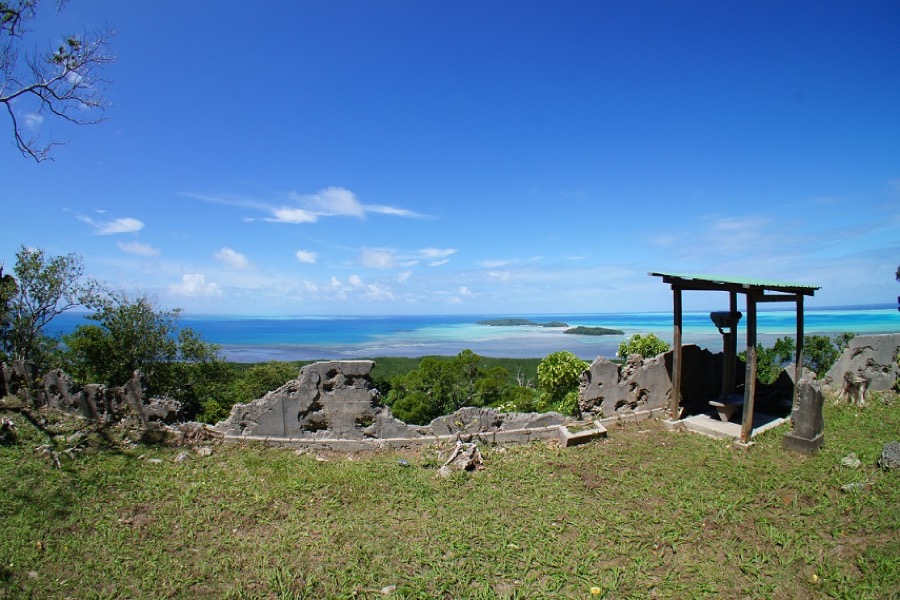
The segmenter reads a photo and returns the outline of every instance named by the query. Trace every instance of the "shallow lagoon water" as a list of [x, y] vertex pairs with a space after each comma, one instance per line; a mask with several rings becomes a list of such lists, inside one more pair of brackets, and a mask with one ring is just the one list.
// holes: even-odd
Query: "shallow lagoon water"
[[[186, 315], [179, 320], [181, 325], [195, 329], [205, 340], [221, 345], [223, 358], [240, 362], [364, 358], [391, 356], [455, 355], [467, 348], [482, 356], [505, 357], [542, 357], [566, 349], [587, 360], [600, 356], [613, 357], [620, 342], [636, 333], [653, 333], [671, 343], [673, 332], [671, 312], [638, 313], [507, 315], [332, 316], [312, 317], [267, 317]], [[847, 331], [859, 334], [900, 332], [900, 313], [894, 308], [805, 310], [805, 333], [833, 336]], [[683, 315], [683, 342], [696, 344], [714, 351], [721, 350], [721, 338], [706, 312], [688, 312]], [[479, 326], [478, 321], [493, 318], [524, 318], [540, 323], [560, 320], [572, 327], [580, 325], [621, 329], [624, 335], [590, 336], [564, 334], [564, 329], [533, 326]], [[760, 312], [758, 317], [759, 341], [768, 346], [778, 337], [795, 335], [795, 318], [793, 310]], [[57, 332], [67, 332], [84, 321], [83, 316], [66, 313], [53, 322]], [[743, 319], [739, 331], [739, 349], [746, 336]]]

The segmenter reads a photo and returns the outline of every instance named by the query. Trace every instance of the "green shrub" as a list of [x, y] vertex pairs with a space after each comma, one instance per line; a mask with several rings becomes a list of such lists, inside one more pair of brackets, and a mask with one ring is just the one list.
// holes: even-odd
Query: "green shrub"
[[500, 403], [494, 406], [500, 412], [539, 412], [539, 392], [533, 388], [515, 385], [517, 386], [508, 386], [503, 392]]
[[631, 354], [638, 354], [645, 358], [649, 358], [654, 357], [661, 353], [668, 351], [671, 348], [669, 344], [652, 333], [645, 336], [638, 334], [632, 335], [627, 342], [621, 342], [619, 345], [617, 355], [622, 358], [626, 358]]
[[589, 363], [579, 358], [568, 350], [549, 354], [538, 366], [537, 373], [538, 388], [540, 395], [538, 406], [539, 410], [544, 411], [552, 410], [573, 416], [577, 411], [577, 399], [578, 389], [582, 374], [588, 368]]
[[[851, 333], [843, 333], [831, 338], [822, 335], [804, 336], [803, 365], [815, 373], [818, 377], [822, 377], [833, 365], [855, 335]], [[782, 338], [778, 338], [771, 348], [767, 348], [757, 343], [757, 378], [761, 383], [770, 384], [775, 382], [778, 378], [785, 365], [793, 361], [796, 355], [796, 344], [792, 337], [786, 336]], [[742, 350], [739, 354], [740, 359], [746, 362], [746, 352]]]

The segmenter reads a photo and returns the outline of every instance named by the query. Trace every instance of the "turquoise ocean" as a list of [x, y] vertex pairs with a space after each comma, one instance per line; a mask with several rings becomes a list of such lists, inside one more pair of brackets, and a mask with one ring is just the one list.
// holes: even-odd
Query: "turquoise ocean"
[[[182, 315], [178, 324], [195, 329], [206, 341], [221, 345], [221, 355], [228, 360], [243, 362], [282, 360], [348, 359], [396, 356], [455, 355], [467, 348], [482, 356], [503, 357], [543, 357], [553, 352], [567, 350], [588, 361], [598, 356], [614, 357], [619, 343], [632, 335], [653, 333], [671, 343], [673, 336], [672, 312], [634, 312], [636, 313], [459, 315], [271, 317]], [[832, 336], [845, 332], [860, 334], [900, 333], [900, 313], [895, 306], [807, 309], [805, 313], [805, 333]], [[721, 351], [722, 341], [707, 312], [686, 312], [683, 321], [683, 343], [693, 343], [714, 351]], [[769, 346], [778, 337], [796, 335], [794, 310], [777, 310], [758, 313], [759, 342]], [[542, 323], [554, 321], [566, 323], [570, 326], [596, 326], [623, 330], [623, 335], [591, 336], [564, 334], [564, 329], [533, 326], [493, 326], [478, 324], [479, 321], [498, 318], [520, 318]], [[66, 313], [54, 320], [52, 333], [66, 333], [85, 321], [83, 315]], [[746, 339], [742, 320], [739, 329], [739, 349]]]

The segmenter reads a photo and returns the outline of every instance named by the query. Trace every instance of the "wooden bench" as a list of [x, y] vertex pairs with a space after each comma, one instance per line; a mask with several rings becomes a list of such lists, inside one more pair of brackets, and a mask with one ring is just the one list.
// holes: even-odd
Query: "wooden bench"
[[743, 395], [737, 394], [731, 394], [730, 396], [709, 401], [709, 405], [715, 408], [720, 419], [725, 422], [729, 422], [738, 407], [742, 407], [744, 402]]

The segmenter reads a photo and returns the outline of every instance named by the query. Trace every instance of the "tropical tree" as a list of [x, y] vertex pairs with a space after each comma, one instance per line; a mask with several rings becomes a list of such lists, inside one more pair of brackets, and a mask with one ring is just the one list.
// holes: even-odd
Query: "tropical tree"
[[[51, 157], [51, 149], [60, 143], [52, 140], [41, 140], [39, 136], [26, 133], [26, 123], [40, 123], [46, 115], [74, 124], [93, 124], [101, 121], [108, 104], [103, 95], [108, 82], [102, 76], [103, 67], [114, 61], [108, 47], [112, 32], [107, 30], [90, 33], [64, 35], [45, 52], [37, 54], [22, 51], [29, 29], [29, 24], [38, 16], [39, 0], [0, 0], [0, 101], [9, 116], [16, 145], [22, 154], [39, 162]], [[57, 2], [57, 10], [63, 6], [64, 0]]]
[[2, 348], [7, 357], [30, 360], [43, 367], [58, 343], [45, 334], [46, 327], [57, 316], [91, 300], [97, 295], [98, 285], [94, 281], [82, 282], [84, 269], [81, 258], [74, 254], [51, 257], [39, 249], [30, 249], [23, 246], [17, 254], [14, 270], [15, 282], [4, 279], [2, 295], [6, 313], [5, 320], [8, 324], [3, 329]]
[[450, 360], [437, 357], [426, 357], [421, 360], [417, 368], [394, 379], [385, 400], [395, 416], [408, 423], [425, 424], [437, 417], [451, 413], [464, 406], [486, 406], [500, 403], [508, 387], [510, 378], [509, 372], [501, 367], [485, 368], [481, 357], [470, 350], [465, 350]]
[[12, 323], [12, 312], [11, 303], [17, 290], [17, 286], [14, 278], [9, 274], [3, 274], [3, 266], [0, 264], [0, 360], [6, 360], [5, 342], [8, 338]]
[[197, 390], [223, 377], [223, 370], [218, 359], [218, 346], [204, 342], [196, 332], [189, 328], [179, 328], [177, 324], [180, 309], [161, 310], [146, 296], [133, 296], [121, 291], [108, 291], [92, 300], [93, 313], [88, 317], [93, 323], [78, 326], [72, 333], [64, 336], [66, 367], [78, 381], [122, 385], [137, 371], [142, 372], [149, 394], [171, 396], [191, 406], [193, 411], [199, 410], [204, 398], [197, 397]]

